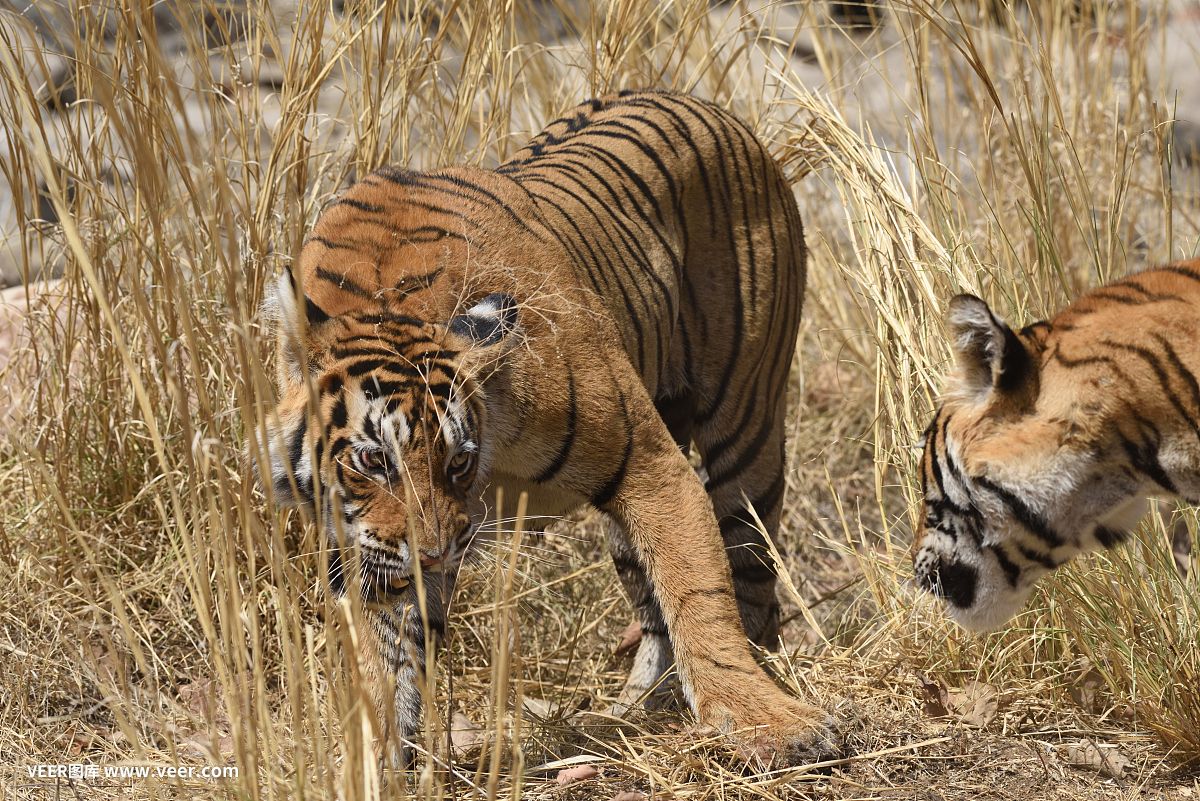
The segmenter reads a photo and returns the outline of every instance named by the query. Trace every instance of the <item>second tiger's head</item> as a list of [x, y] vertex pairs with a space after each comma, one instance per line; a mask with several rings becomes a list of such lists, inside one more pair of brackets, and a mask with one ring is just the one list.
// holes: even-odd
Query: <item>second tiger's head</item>
[[264, 436], [272, 493], [277, 504], [315, 507], [334, 546], [356, 547], [365, 585], [382, 589], [399, 586], [418, 569], [433, 570], [455, 565], [467, 549], [483, 510], [480, 494], [491, 462], [482, 381], [503, 362], [501, 357], [517, 341], [517, 306], [511, 295], [489, 294], [445, 321], [431, 322], [380, 309], [329, 316], [298, 290], [289, 271], [284, 273], [266, 307], [278, 326], [280, 402], [266, 421]]
[[987, 630], [1001, 626], [1023, 608], [1038, 580], [1081, 553], [1114, 546], [1124, 539], [1144, 509], [1137, 478], [1125, 464], [1129, 452], [1121, 424], [1130, 406], [1106, 359], [1095, 357], [1095, 341], [1103, 337], [1104, 320], [1077, 325], [1037, 323], [1015, 332], [979, 298], [962, 294], [951, 301], [947, 324], [957, 364], [942, 403], [924, 436], [920, 469], [924, 508], [912, 547], [916, 585], [943, 600], [947, 614], [966, 629]]

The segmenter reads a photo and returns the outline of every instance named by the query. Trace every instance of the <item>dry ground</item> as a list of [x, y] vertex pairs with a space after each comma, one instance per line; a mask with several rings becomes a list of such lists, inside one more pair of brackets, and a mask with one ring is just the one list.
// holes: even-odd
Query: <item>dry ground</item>
[[[554, 2], [252, 5], [219, 2], [133, 8], [95, 3], [69, 14], [48, 3], [0, 13], [1, 269], [11, 283], [62, 274], [15, 328], [0, 319], [0, 337], [26, 346], [2, 371], [5, 430], [0, 470], [0, 798], [608, 798], [630, 789], [661, 799], [1200, 798], [1200, 583], [1175, 573], [1163, 519], [1154, 518], [1133, 547], [1062, 570], [1010, 629], [982, 638], [961, 633], [903, 591], [914, 502], [912, 445], [929, 415], [948, 356], [939, 320], [946, 297], [975, 290], [1022, 324], [1049, 313], [1085, 286], [1200, 249], [1200, 173], [1189, 143], [1200, 108], [1195, 3], [883, 3], [881, 29], [843, 31], [822, 3]], [[429, 729], [418, 768], [377, 788], [362, 737], [361, 703], [341, 659], [356, 617], [322, 592], [320, 539], [292, 515], [268, 511], [237, 456], [271, 398], [256, 307], [264, 284], [283, 266], [323, 202], [354, 176], [385, 162], [424, 166], [459, 161], [493, 164], [576, 100], [627, 85], [684, 88], [727, 104], [754, 123], [793, 176], [812, 250], [809, 297], [793, 383], [792, 465], [783, 533], [790, 621], [773, 667], [781, 680], [846, 720], [847, 760], [798, 770], [752, 773], [677, 713], [639, 717], [620, 729], [577, 714], [601, 708], [618, 691], [628, 659], [613, 654], [630, 615], [591, 522], [567, 520], [542, 535], [501, 532], [464, 577], [429, 707]], [[30, 786], [26, 764], [237, 765], [237, 780]], [[480, 729], [456, 736], [461, 748], [448, 760], [445, 727], [456, 711]], [[560, 769], [594, 765], [598, 776], [562, 788]], [[1077, 758], [1088, 740], [1110, 759]]]

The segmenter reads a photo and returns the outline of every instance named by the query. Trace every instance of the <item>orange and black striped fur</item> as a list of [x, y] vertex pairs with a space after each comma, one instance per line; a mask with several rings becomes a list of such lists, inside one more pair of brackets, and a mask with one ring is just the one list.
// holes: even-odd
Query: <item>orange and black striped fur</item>
[[924, 495], [923, 528], [913, 547], [916, 583], [944, 599], [949, 614], [968, 629], [996, 628], [1020, 611], [1038, 579], [1080, 553], [1119, 545], [1143, 515], [1148, 497], [1164, 495], [1192, 505], [1200, 502], [1200, 259], [1141, 272], [1087, 293], [1053, 318], [1014, 332], [977, 297], [962, 295], [951, 300], [948, 321], [958, 366], [943, 404], [928, 429], [920, 468]]
[[[778, 525], [784, 489], [785, 391], [804, 295], [806, 251], [796, 202], [778, 165], [743, 122], [707, 102], [677, 94], [641, 92], [592, 100], [552, 123], [509, 161], [494, 170], [458, 167], [423, 173], [388, 168], [366, 177], [323, 212], [277, 294], [281, 402], [270, 430], [273, 494], [284, 501], [319, 503], [340, 555], [356, 548], [363, 577], [344, 586], [374, 597], [372, 642], [380, 667], [378, 706], [407, 738], [417, 724], [425, 634], [408, 581], [417, 559], [424, 568], [429, 623], [443, 625], [442, 599], [498, 485], [511, 500], [528, 490], [532, 515], [553, 516], [588, 503], [613, 519], [611, 549], [621, 580], [638, 610], [644, 634], [620, 707], [642, 698], [675, 662], [685, 696], [703, 723], [739, 733], [752, 750], [790, 761], [823, 755], [832, 747], [828, 716], [787, 696], [759, 669], [746, 640], [773, 645], [779, 629], [775, 567], [744, 506], [747, 498], [772, 534]], [[704, 485], [687, 459], [694, 442], [709, 477]]]

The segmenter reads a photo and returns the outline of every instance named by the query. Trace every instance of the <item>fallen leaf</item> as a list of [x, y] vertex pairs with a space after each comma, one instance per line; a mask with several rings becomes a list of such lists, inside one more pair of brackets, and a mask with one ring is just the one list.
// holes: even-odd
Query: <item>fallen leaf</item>
[[1072, 699], [1084, 710], [1092, 714], [1102, 714], [1108, 707], [1106, 699], [1106, 683], [1102, 674], [1096, 668], [1085, 665], [1081, 673], [1072, 683], [1069, 690]]
[[1102, 748], [1089, 740], [1084, 740], [1079, 743], [1066, 747], [1066, 760], [1071, 766], [1091, 768], [1113, 778], [1121, 778], [1125, 769], [1129, 765], [1129, 761], [1115, 747], [1106, 747]]
[[232, 735], [219, 733], [214, 740], [213, 736], [208, 734], [195, 733], [177, 742], [177, 747], [181, 755], [196, 759], [203, 759], [213, 763], [224, 763], [234, 755], [235, 745]]
[[460, 758], [467, 758], [478, 754], [486, 742], [486, 733], [461, 712], [456, 711], [452, 716], [450, 738], [454, 756]]
[[986, 727], [996, 716], [999, 704], [999, 694], [993, 686], [980, 682], [970, 681], [960, 690], [950, 690], [951, 711], [965, 724], [979, 728]]
[[560, 770], [556, 777], [557, 783], [561, 786], [565, 786], [597, 777], [600, 772], [597, 768], [591, 765], [581, 765], [575, 767], [567, 768]]
[[614, 651], [615, 656], [623, 656], [636, 650], [640, 644], [642, 637], [642, 631], [640, 623], [635, 620], [628, 625], [622, 632], [621, 639]]
[[613, 796], [610, 801], [647, 801], [647, 797], [644, 793], [637, 791], [622, 791]]
[[923, 707], [924, 712], [931, 717], [951, 717], [969, 726], [980, 728], [986, 727], [996, 716], [999, 704], [999, 694], [993, 686], [981, 682], [969, 681], [960, 689], [947, 689], [943, 683], [918, 673], [917, 677], [921, 684], [926, 697]]
[[559, 711], [559, 706], [550, 702], [540, 699], [525, 696], [522, 700], [522, 706], [525, 711], [532, 714], [538, 718], [544, 720], [551, 718], [557, 715]]
[[916, 676], [925, 695], [925, 699], [922, 708], [927, 717], [950, 717], [949, 696], [945, 687], [941, 682], [931, 679], [923, 674], [918, 673]]
[[85, 732], [83, 733], [75, 733], [70, 736], [69, 741], [69, 745], [67, 751], [68, 755], [73, 757], [78, 756], [91, 745], [93, 738], [91, 734]]

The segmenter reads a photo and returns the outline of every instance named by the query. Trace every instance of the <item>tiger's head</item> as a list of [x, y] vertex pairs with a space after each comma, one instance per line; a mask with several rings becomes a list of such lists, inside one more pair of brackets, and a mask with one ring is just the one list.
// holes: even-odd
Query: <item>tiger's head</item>
[[912, 547], [916, 585], [942, 598], [949, 616], [968, 630], [990, 630], [1002, 625], [1021, 610], [1040, 578], [1080, 553], [1117, 544], [1145, 510], [1142, 500], [1131, 501], [1139, 484], [1120, 463], [1128, 457], [1114, 436], [1111, 422], [1118, 411], [1108, 394], [1103, 364], [1073, 363], [1063, 354], [1065, 350], [1084, 352], [1088, 338], [1098, 335], [1080, 326], [1066, 349], [1051, 324], [1037, 323], [1015, 332], [977, 297], [961, 294], [949, 303], [948, 324], [957, 365], [939, 409], [924, 435], [920, 468], [923, 502], [921, 525]]
[[316, 507], [334, 546], [357, 549], [365, 593], [402, 589], [419, 564], [424, 571], [456, 566], [472, 537], [482, 511], [480, 493], [490, 462], [487, 413], [482, 384], [499, 366], [518, 329], [516, 301], [508, 294], [492, 293], [444, 322], [431, 322], [380, 309], [329, 316], [298, 290], [289, 271], [284, 271], [266, 308], [278, 327], [278, 383], [283, 393], [275, 413], [268, 416], [265, 433], [274, 499], [280, 504]]

